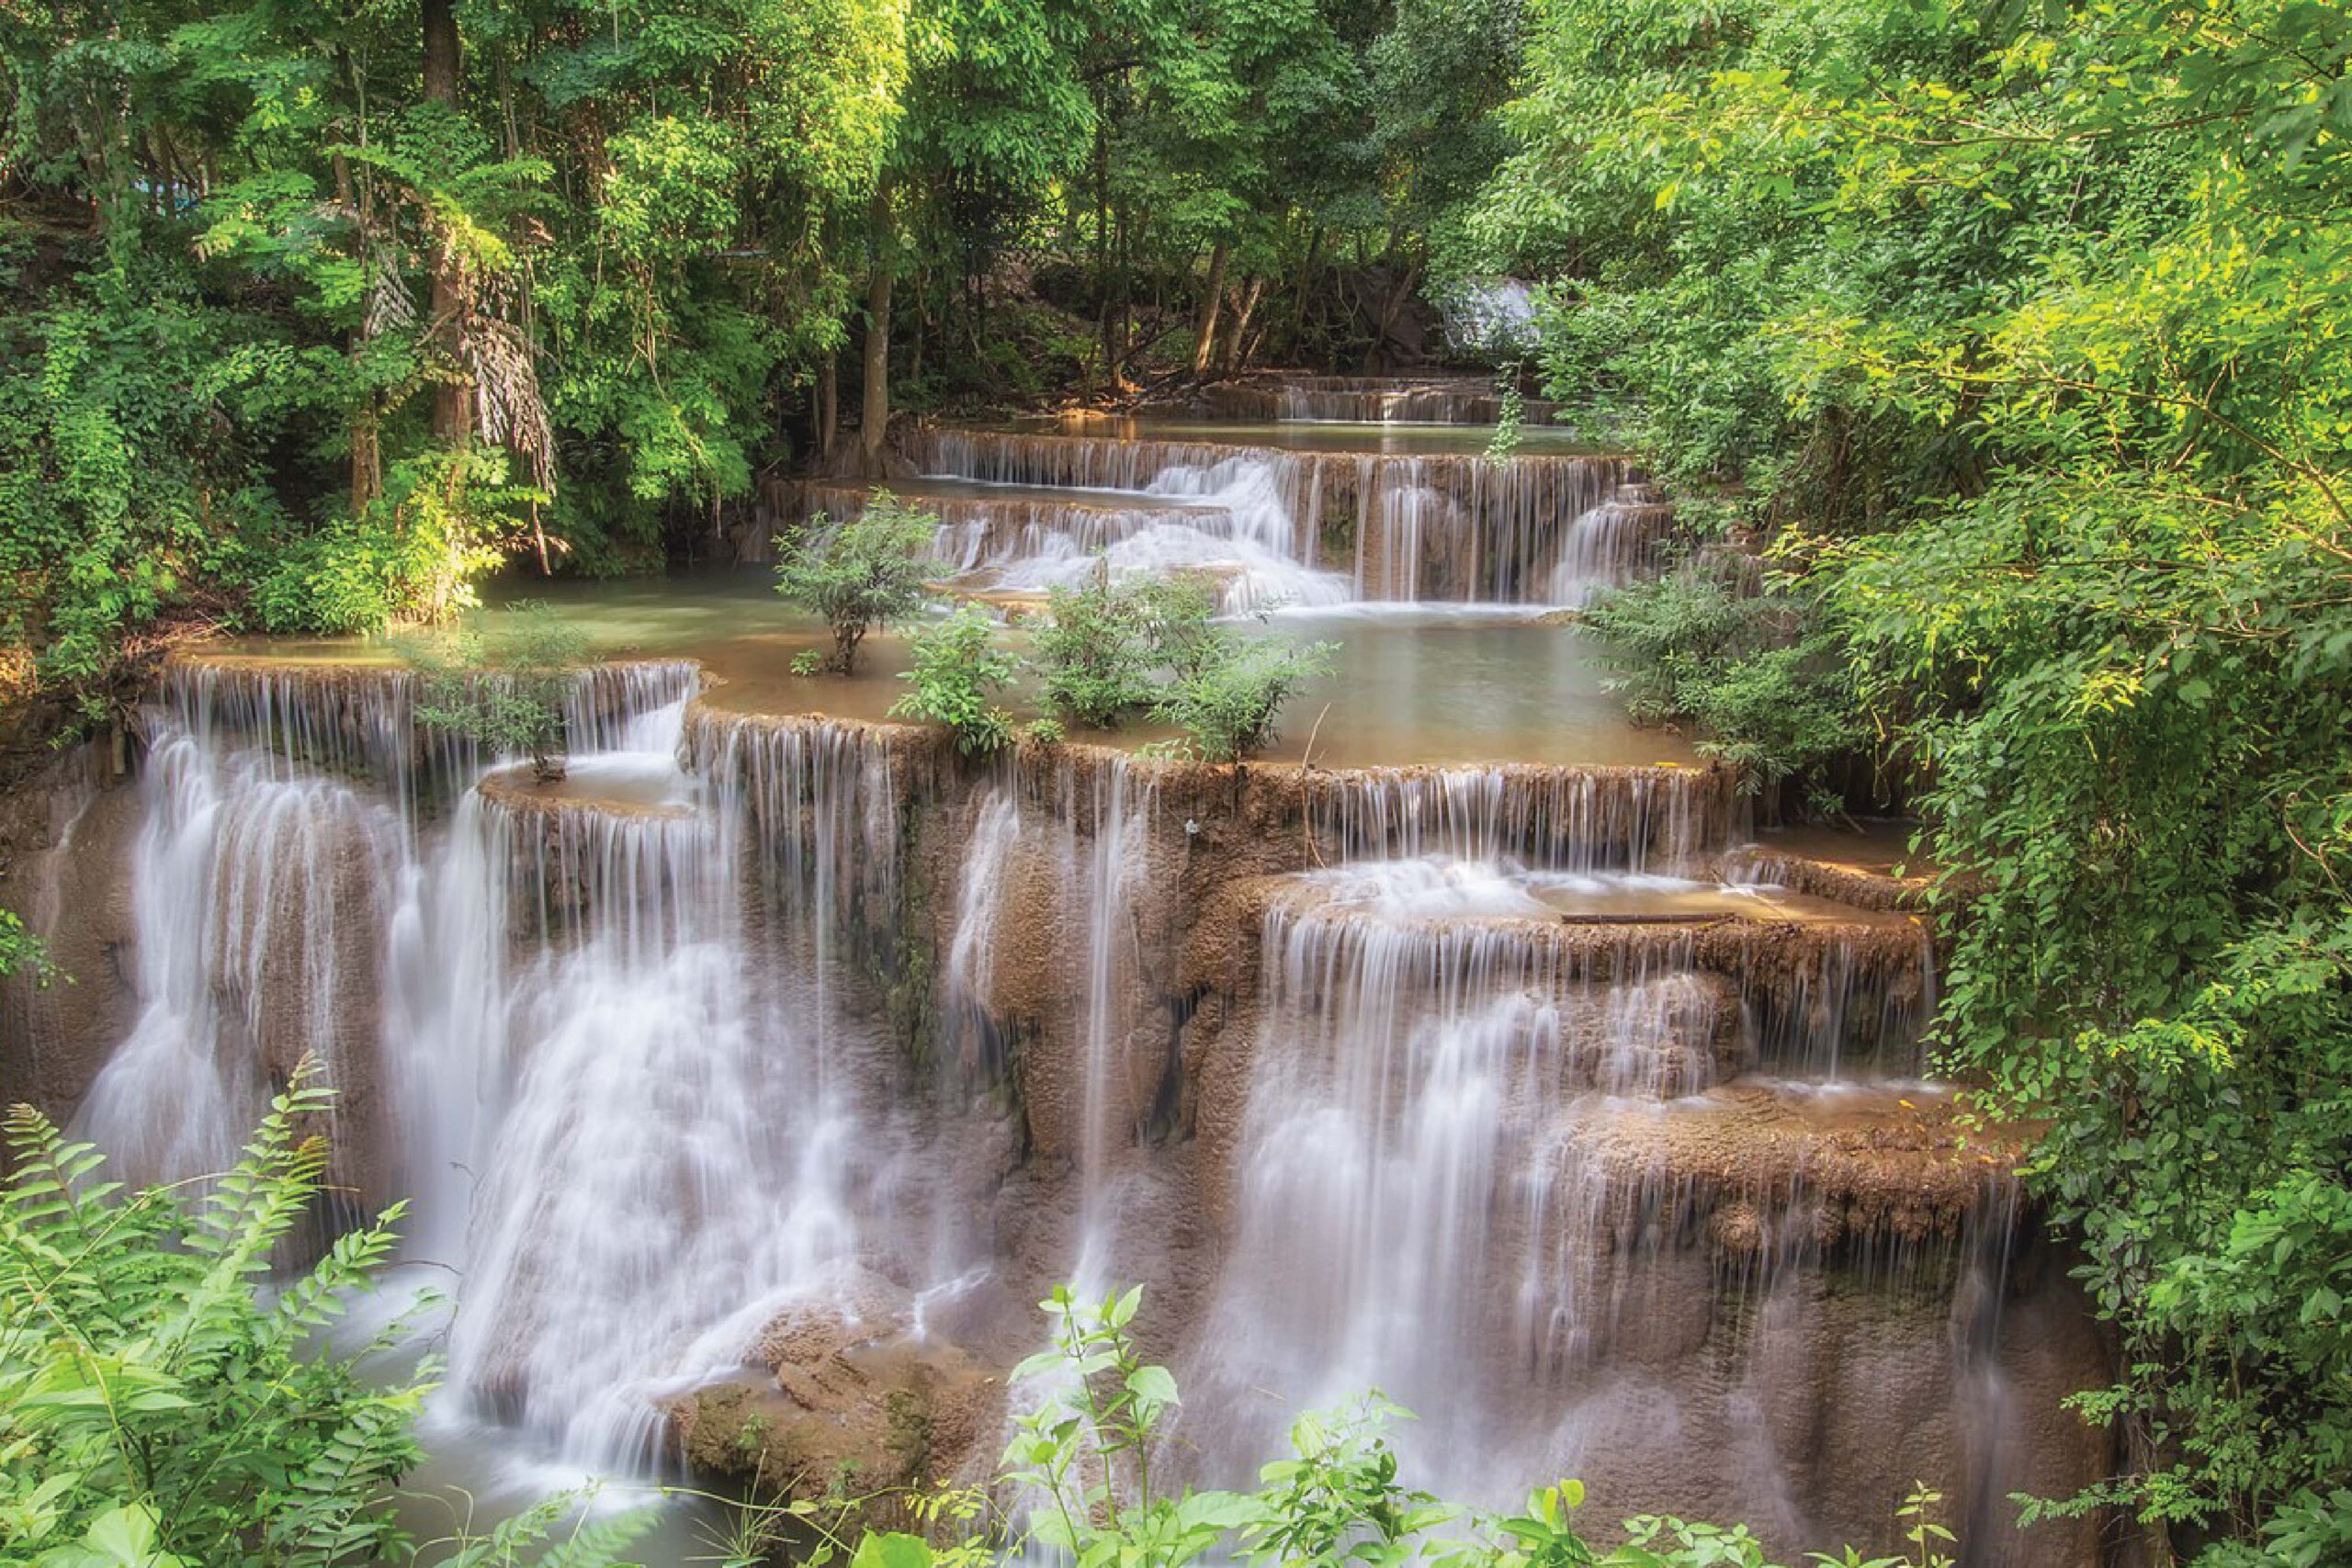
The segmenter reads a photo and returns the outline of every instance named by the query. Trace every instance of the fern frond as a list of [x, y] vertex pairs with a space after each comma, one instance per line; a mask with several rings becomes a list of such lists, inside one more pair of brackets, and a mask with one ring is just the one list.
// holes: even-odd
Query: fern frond
[[410, 1430], [416, 1409], [413, 1395], [404, 1393], [360, 1401], [348, 1406], [346, 1417], [307, 1464], [291, 1478], [288, 1504], [272, 1522], [269, 1537], [282, 1568], [328, 1568], [350, 1559], [371, 1562], [390, 1558], [402, 1537], [386, 1505], [391, 1488], [422, 1457]]

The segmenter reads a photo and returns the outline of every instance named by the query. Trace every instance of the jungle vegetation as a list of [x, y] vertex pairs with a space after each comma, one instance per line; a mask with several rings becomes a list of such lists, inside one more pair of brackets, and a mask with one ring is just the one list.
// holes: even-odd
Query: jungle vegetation
[[[1851, 799], [1856, 776], [1889, 783], [1915, 814], [1947, 944], [1936, 1041], [1984, 1112], [2045, 1127], [2029, 1177], [2120, 1345], [2120, 1378], [2080, 1412], [2120, 1435], [2114, 1483], [2021, 1511], [2101, 1509], [2152, 1562], [2352, 1562], [2352, 14], [2323, 0], [387, 0], [332, 7], [308, 0], [0, 3], [0, 612], [14, 692], [91, 704], [162, 641], [217, 627], [337, 633], [445, 617], [494, 564], [575, 573], [644, 570], [684, 550], [764, 472], [823, 449], [870, 461], [893, 408], [1114, 392], [1138, 379], [1276, 363], [1359, 368], [1417, 296], [1495, 275], [1532, 281], [1541, 308], [1525, 362], [1566, 419], [1647, 463], [1700, 540], [1689, 570], [1595, 609], [1651, 715], [1690, 722], [1759, 788]], [[1069, 664], [1063, 713], [1085, 726], [1148, 702], [1118, 661]], [[1708, 570], [1727, 547], [1765, 562], [1754, 600]], [[1246, 721], [1206, 688], [1181, 700]]]
[[1408, 303], [1495, 161], [1521, 18], [1516, 0], [1354, 5], [1301, 0], [439, 0], [335, 6], [311, 0], [68, 0], [0, 9], [0, 612], [15, 691], [95, 699], [119, 665], [175, 637], [218, 628], [339, 634], [448, 615], [495, 565], [597, 574], [660, 567], [770, 469], [850, 440], [871, 460], [894, 407], [1124, 387], [1141, 374], [1363, 356]]
[[2344, 720], [2352, 682], [2352, 13], [2303, 0], [1949, 5], [1938, 0], [1551, 0], [1533, 10], [1517, 95], [1501, 114], [1513, 151], [1470, 219], [1493, 267], [1546, 277], [1542, 374], [1574, 418], [1642, 451], [1703, 532], [1764, 554], [1780, 635], [1759, 640], [1700, 569], [1601, 607], [1646, 696], [1710, 723], [1714, 744], [1750, 769], [1835, 784], [1834, 755], [1860, 739], [1916, 810], [1949, 946], [1936, 1035], [1945, 1067], [1978, 1084], [1984, 1111], [2046, 1123], [2030, 1179], [2084, 1253], [2083, 1277], [2120, 1341], [2120, 1377], [2081, 1412], [2119, 1430], [2124, 1457], [2113, 1485], [2026, 1510], [2109, 1508], [2152, 1562], [2352, 1562], [2352, 747]]

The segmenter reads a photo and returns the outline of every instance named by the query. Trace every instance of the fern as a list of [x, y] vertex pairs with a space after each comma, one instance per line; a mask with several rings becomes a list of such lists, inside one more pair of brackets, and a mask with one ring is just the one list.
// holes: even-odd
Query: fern
[[[356, 1371], [360, 1358], [322, 1349], [318, 1336], [391, 1257], [401, 1205], [336, 1239], [311, 1267], [272, 1282], [273, 1261], [314, 1203], [328, 1164], [324, 1142], [308, 1134], [332, 1102], [308, 1063], [273, 1103], [234, 1168], [213, 1179], [191, 1206], [168, 1189], [129, 1193], [102, 1179], [103, 1156], [27, 1108], [8, 1112], [4, 1134], [14, 1172], [0, 1189], [0, 1568], [36, 1560], [319, 1568], [402, 1560], [412, 1553], [388, 1507], [394, 1488], [421, 1458], [413, 1429], [435, 1371], [429, 1360], [403, 1381], [371, 1388]], [[591, 1520], [555, 1539], [570, 1511], [560, 1499], [492, 1532], [483, 1562], [503, 1565], [544, 1558], [571, 1568], [607, 1563], [634, 1527], [629, 1519]]]

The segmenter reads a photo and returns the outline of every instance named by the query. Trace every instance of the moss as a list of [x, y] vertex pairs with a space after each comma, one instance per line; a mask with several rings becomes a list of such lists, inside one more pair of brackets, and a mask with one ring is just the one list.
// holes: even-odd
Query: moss
[[934, 977], [935, 956], [928, 921], [932, 895], [928, 874], [920, 851], [925, 811], [918, 802], [909, 801], [899, 814], [898, 877], [888, 953], [880, 955], [878, 981], [884, 987], [887, 1016], [903, 1058], [919, 1073], [926, 1073], [936, 1065], [942, 1028], [937, 1008]]
[[898, 1463], [898, 1479], [906, 1484], [920, 1482], [930, 1458], [933, 1434], [933, 1418], [928, 1400], [912, 1388], [892, 1389], [886, 1396], [887, 1448]]

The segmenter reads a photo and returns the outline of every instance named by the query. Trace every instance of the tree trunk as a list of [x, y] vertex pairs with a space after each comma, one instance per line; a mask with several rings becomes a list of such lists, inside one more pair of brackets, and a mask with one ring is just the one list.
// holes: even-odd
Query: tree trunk
[[[458, 108], [462, 54], [453, 0], [420, 0], [423, 43], [423, 100]], [[433, 261], [431, 307], [433, 329], [455, 339], [460, 295], [457, 261], [445, 243], [436, 243]], [[433, 425], [435, 436], [448, 441], [462, 441], [471, 430], [468, 408], [469, 389], [460, 377], [440, 382], [436, 389]]]
[[1299, 363], [1299, 356], [1307, 333], [1308, 315], [1314, 302], [1315, 281], [1321, 257], [1325, 231], [1319, 223], [1311, 229], [1309, 243], [1298, 274], [1295, 312], [1293, 319], [1293, 340], [1288, 347], [1292, 363]]
[[1216, 244], [1211, 256], [1206, 284], [1196, 320], [1196, 339], [1192, 367], [1195, 375], [1204, 374], [1210, 367], [1214, 355], [1226, 273], [1229, 257], [1229, 244], [1221, 238]]
[[915, 291], [910, 334], [910, 339], [907, 370], [910, 385], [919, 389], [922, 383], [927, 324], [929, 295], [927, 276], [919, 271], [914, 280]]
[[1094, 153], [1095, 197], [1096, 200], [1094, 285], [1098, 292], [1098, 333], [1102, 372], [1105, 379], [1115, 391], [1118, 359], [1114, 343], [1110, 299], [1110, 227], [1108, 183], [1107, 116], [1098, 96]]
[[869, 474], [879, 470], [889, 411], [888, 378], [892, 280], [888, 252], [890, 209], [887, 186], [878, 184], [871, 203], [871, 243], [868, 297], [868, 323], [865, 341], [863, 405], [860, 439], [862, 463]]
[[820, 467], [830, 460], [838, 433], [839, 398], [837, 355], [829, 352], [820, 357], [815, 393], [815, 435], [818, 463]]
[[1262, 276], [1254, 276], [1247, 280], [1241, 298], [1237, 306], [1226, 347], [1223, 368], [1229, 373], [1240, 369], [1244, 357], [1244, 347], [1252, 316], [1263, 294], [1265, 280]]
[[1419, 276], [1421, 261], [1417, 257], [1408, 262], [1384, 300], [1364, 367], [1366, 372], [1376, 368], [1385, 349], [1387, 338]]

